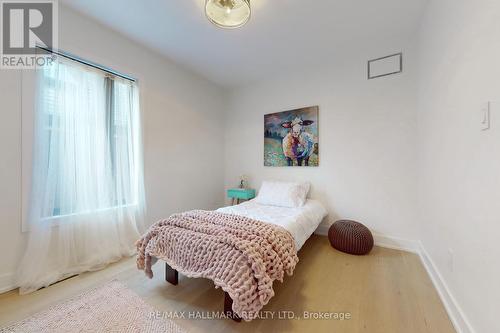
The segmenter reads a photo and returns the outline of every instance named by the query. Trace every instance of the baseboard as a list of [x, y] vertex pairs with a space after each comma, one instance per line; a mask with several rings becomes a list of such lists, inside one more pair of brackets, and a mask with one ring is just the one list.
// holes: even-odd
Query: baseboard
[[452, 294], [444, 279], [442, 277], [433, 261], [423, 246], [422, 242], [419, 242], [419, 249], [418, 253], [423, 264], [434, 285], [453, 324], [457, 333], [475, 333], [475, 332], [465, 314]]
[[317, 229], [316, 228], [315, 234], [325, 236], [329, 235], [328, 234], [328, 232], [330, 225], [326, 225], [322, 223], [322, 225], [321, 223]]
[[419, 249], [419, 241], [411, 240], [400, 238], [374, 233], [373, 235], [376, 247], [377, 246], [409, 252], [418, 253]]
[[0, 275], [0, 294], [4, 293], [17, 288], [15, 285], [15, 274], [13, 273], [8, 273]]

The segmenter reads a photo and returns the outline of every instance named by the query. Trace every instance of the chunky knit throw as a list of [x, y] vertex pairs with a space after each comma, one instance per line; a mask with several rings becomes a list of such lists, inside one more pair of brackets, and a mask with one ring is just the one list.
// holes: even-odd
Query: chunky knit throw
[[292, 275], [298, 260], [294, 239], [287, 230], [279, 226], [240, 216], [211, 211], [196, 210], [174, 215], [153, 225], [136, 244], [138, 250], [137, 267], [145, 272], [150, 279], [153, 275], [151, 268], [153, 257], [166, 261], [172, 268], [189, 277], [198, 277], [211, 279], [217, 287], [220, 287], [230, 295], [233, 300], [233, 311], [246, 321], [252, 320], [274, 295], [273, 281], [278, 280], [282, 282], [285, 274]]

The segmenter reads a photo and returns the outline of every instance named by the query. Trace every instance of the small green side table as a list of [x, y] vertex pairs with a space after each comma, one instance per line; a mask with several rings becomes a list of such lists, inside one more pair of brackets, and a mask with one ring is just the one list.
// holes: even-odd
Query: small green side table
[[241, 199], [242, 200], [249, 200], [255, 198], [256, 193], [255, 189], [241, 188], [236, 188], [232, 189], [227, 189], [227, 194], [228, 198], [232, 199], [232, 205], [239, 204]]

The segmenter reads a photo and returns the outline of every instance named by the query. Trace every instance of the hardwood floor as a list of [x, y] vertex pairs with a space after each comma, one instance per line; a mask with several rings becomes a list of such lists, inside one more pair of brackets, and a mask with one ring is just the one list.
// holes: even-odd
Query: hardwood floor
[[[279, 311], [291, 311], [297, 316], [303, 316], [304, 311], [312, 312], [349, 313], [351, 320], [309, 320], [301, 319], [279, 320], [260, 319], [249, 322], [238, 323], [228, 320], [175, 319], [175, 322], [189, 332], [337, 332], [348, 333], [355, 332], [384, 333], [455, 332], [444, 308], [428, 276], [417, 255], [400, 251], [375, 247], [369, 256], [358, 257], [341, 253], [331, 248], [326, 237], [313, 236], [299, 253], [300, 261], [293, 276], [285, 278], [285, 284], [275, 283], [275, 296], [262, 311], [274, 311], [275, 316], [286, 314]], [[160, 311], [222, 311], [224, 293], [221, 289], [214, 289], [212, 281], [204, 279], [190, 279], [179, 274], [179, 286], [169, 285], [165, 280], [163, 262], [157, 263], [154, 268], [154, 277], [151, 281], [135, 268], [135, 260], [130, 258], [110, 266], [102, 271], [86, 273], [25, 296], [20, 296], [14, 291], [0, 295], [0, 327], [28, 316], [90, 288], [114, 279], [121, 281], [149, 303]]]

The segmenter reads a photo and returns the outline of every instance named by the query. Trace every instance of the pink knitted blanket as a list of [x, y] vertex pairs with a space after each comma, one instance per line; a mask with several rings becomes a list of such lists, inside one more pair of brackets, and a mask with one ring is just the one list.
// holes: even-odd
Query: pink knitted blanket
[[153, 225], [136, 244], [138, 250], [137, 267], [145, 272], [150, 279], [153, 275], [151, 268], [153, 257], [166, 261], [172, 268], [189, 277], [201, 277], [213, 280], [215, 285], [228, 292], [233, 300], [233, 310], [243, 319], [248, 321], [254, 318], [262, 308], [274, 295], [273, 280], [283, 281], [284, 273], [292, 275], [298, 260], [294, 239], [288, 231], [281, 227], [240, 216], [210, 211], [197, 210], [174, 215]]

